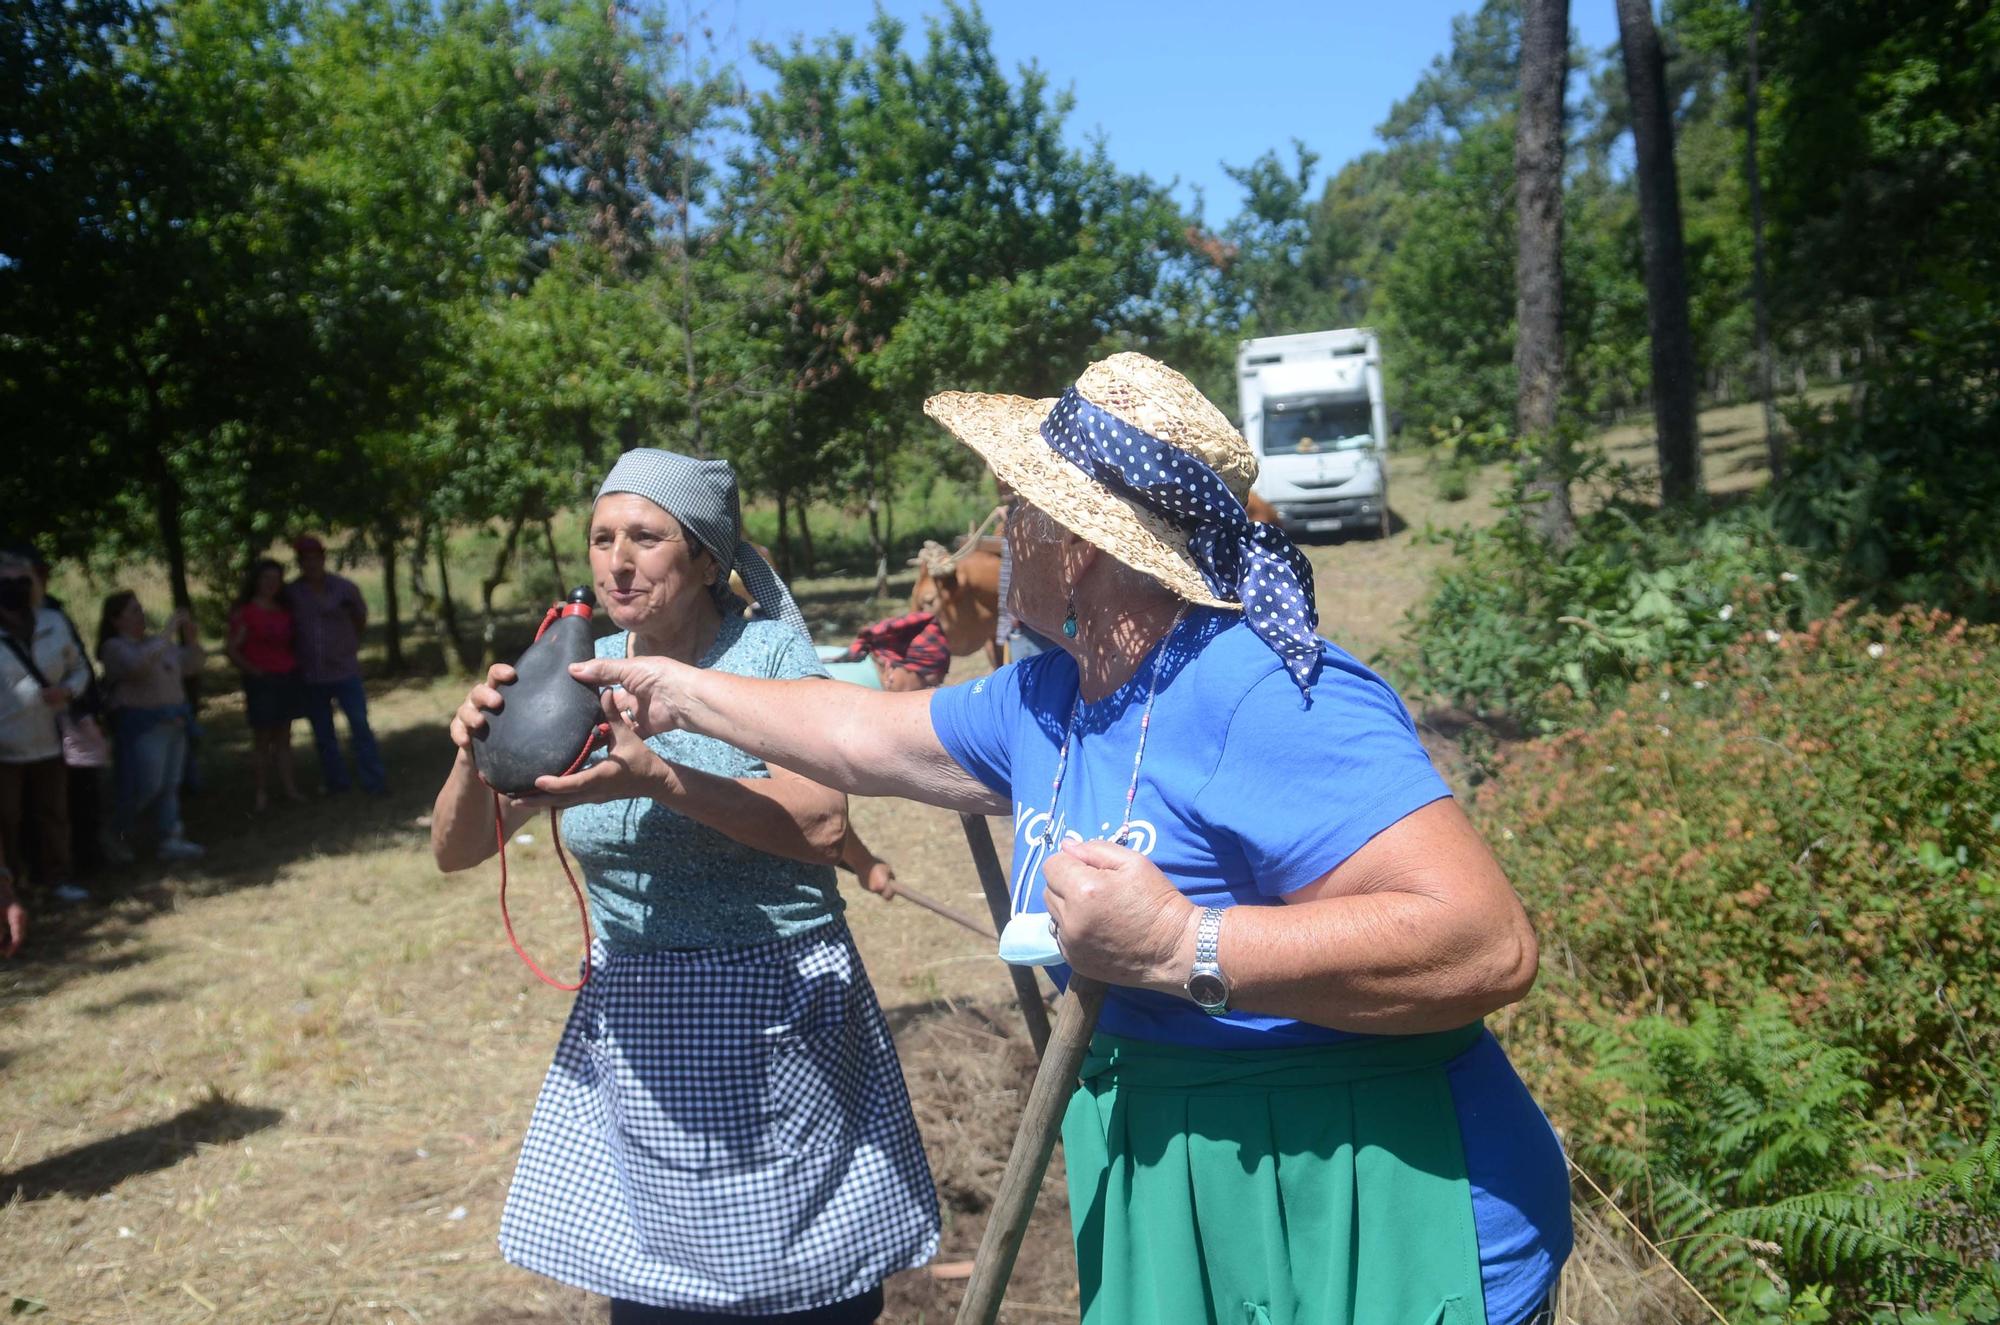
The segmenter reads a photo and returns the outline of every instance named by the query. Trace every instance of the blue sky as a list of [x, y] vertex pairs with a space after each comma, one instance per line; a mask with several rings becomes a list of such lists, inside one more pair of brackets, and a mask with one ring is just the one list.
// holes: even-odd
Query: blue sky
[[[1112, 159], [1125, 170], [1183, 182], [1177, 196], [1191, 203], [1193, 184], [1204, 190], [1207, 221], [1219, 225], [1237, 210], [1241, 194], [1220, 163], [1246, 164], [1268, 148], [1286, 150], [1295, 136], [1321, 155], [1320, 178], [1377, 144], [1372, 130], [1449, 43], [1452, 17], [1476, 6], [1476, 0], [1307, 0], [1303, 3], [1195, 3], [1178, 0], [992, 0], [983, 7], [1000, 57], [1011, 65], [1038, 62], [1056, 87], [1070, 87], [1076, 99], [1067, 134], [1081, 144], [1094, 130], [1105, 133]], [[754, 88], [766, 85], [748, 58], [750, 43], [865, 30], [875, 11], [874, 0], [715, 0], [707, 12], [724, 59], [738, 57]], [[1571, 25], [1588, 46], [1600, 48], [1617, 40], [1612, 0], [1581, 0], [1572, 6]], [[884, 0], [883, 8], [909, 25], [912, 39], [920, 42], [924, 16], [941, 12], [942, 0]]]

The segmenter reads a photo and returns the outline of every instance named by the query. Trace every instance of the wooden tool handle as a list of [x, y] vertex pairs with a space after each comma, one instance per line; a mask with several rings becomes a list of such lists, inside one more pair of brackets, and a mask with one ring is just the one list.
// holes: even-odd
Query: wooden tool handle
[[1058, 1135], [1063, 1114], [1078, 1083], [1078, 1073], [1096, 1025], [1106, 989], [1102, 983], [1075, 975], [1058, 1003], [1056, 1026], [1034, 1081], [976, 1258], [973, 1273], [956, 1319], [958, 1325], [994, 1325]]
[[[977, 814], [961, 814], [961, 821], [996, 931], [1004, 930], [1011, 912], [1011, 898], [986, 819]], [[1039, 984], [1033, 969], [1009, 965], [1009, 972], [1037, 1057], [1045, 1055], [1050, 1036], [1050, 1027]]]
[[983, 921], [969, 914], [908, 887], [898, 882], [889, 894], [891, 898], [905, 900], [957, 924], [989, 941], [997, 941], [997, 933]]

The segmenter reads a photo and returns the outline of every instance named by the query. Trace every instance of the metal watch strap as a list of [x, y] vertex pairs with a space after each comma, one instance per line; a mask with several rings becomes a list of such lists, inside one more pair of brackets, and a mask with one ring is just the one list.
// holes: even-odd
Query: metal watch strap
[[1205, 907], [1198, 922], [1195, 964], [1218, 964], [1219, 933], [1223, 910], [1215, 907]]

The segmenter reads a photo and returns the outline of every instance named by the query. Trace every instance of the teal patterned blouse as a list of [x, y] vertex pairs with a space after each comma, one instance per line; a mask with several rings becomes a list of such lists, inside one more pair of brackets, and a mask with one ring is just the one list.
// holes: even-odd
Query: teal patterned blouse
[[[781, 858], [740, 843], [654, 800], [635, 799], [564, 809], [561, 818], [562, 839], [584, 870], [594, 929], [612, 953], [746, 946], [790, 937], [828, 923], [842, 910], [833, 868]], [[730, 614], [698, 666], [744, 676], [785, 679], [826, 675], [808, 641], [797, 631], [777, 621], [747, 621]], [[740, 779], [769, 777], [765, 764], [718, 739], [679, 731], [651, 737], [647, 744], [665, 761], [720, 776]], [[596, 641], [598, 657], [625, 658], [629, 636], [621, 632]]]

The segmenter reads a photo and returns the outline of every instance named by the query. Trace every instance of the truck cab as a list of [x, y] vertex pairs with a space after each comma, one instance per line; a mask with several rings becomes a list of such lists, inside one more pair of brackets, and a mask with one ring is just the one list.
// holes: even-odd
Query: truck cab
[[1386, 462], [1387, 424], [1377, 337], [1370, 329], [1354, 328], [1247, 340], [1240, 344], [1237, 363], [1242, 430], [1261, 466], [1252, 490], [1272, 505], [1287, 533], [1321, 534], [1358, 529], [1389, 533]]

